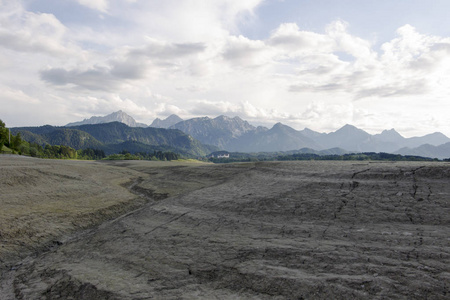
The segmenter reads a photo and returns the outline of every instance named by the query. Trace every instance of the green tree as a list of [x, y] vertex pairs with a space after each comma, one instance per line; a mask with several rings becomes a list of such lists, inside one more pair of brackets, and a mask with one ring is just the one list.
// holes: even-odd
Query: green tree
[[28, 143], [26, 142], [21, 142], [21, 143], [18, 148], [19, 154], [24, 155], [28, 155], [30, 151], [30, 148]]
[[21, 135], [19, 131], [16, 136], [12, 138], [11, 144], [11, 148], [15, 150], [19, 151], [19, 148], [22, 142]]
[[8, 134], [7, 129], [4, 122], [1, 119], [0, 122], [0, 151], [1, 153], [4, 144], [7, 144], [8, 140], [7, 135]]
[[29, 148], [29, 152], [30, 156], [35, 157], [37, 157], [39, 153], [38, 149], [37, 148], [33, 146], [34, 147], [31, 147]]

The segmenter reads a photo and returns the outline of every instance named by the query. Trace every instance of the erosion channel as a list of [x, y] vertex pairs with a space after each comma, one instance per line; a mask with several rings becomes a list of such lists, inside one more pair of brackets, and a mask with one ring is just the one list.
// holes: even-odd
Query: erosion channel
[[106, 162], [55, 161], [1, 156], [0, 161], [0, 241], [1, 299], [378, 299], [449, 299], [450, 292], [450, 164], [441, 162], [337, 162], [315, 161], [289, 162], [263, 162], [215, 165], [173, 162], [122, 161]]

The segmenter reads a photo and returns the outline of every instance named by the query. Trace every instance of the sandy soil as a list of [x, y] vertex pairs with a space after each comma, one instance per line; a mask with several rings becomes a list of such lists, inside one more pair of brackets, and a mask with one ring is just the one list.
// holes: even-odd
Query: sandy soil
[[[89, 163], [40, 161], [33, 167], [54, 174], [65, 174], [65, 186], [81, 177], [86, 188], [59, 191], [56, 184], [51, 190], [63, 199], [66, 192], [81, 200], [89, 195], [89, 191], [98, 196], [109, 192], [112, 198], [141, 199], [142, 206], [118, 218], [104, 222], [99, 226], [71, 234], [61, 234], [53, 248], [17, 262], [2, 274], [0, 293], [4, 299], [447, 299], [450, 295], [450, 163], [284, 162], [217, 165], [155, 164], [151, 162], [126, 162], [92, 163], [98, 175], [80, 171], [91, 167]], [[34, 184], [27, 184], [29, 174], [6, 185], [8, 175], [0, 176], [2, 206], [9, 197], [3, 197], [3, 191], [23, 193], [16, 201], [24, 201], [31, 193], [45, 204], [41, 179], [35, 178]], [[0, 158], [1, 174], [15, 174], [17, 178], [30, 162], [23, 160], [12, 163], [8, 172], [4, 171], [6, 163]], [[53, 215], [59, 212], [45, 213], [48, 206], [42, 205], [32, 213], [35, 219], [46, 218], [55, 224], [66, 224]], [[62, 166], [50, 172], [47, 164]], [[132, 182], [127, 189], [121, 186], [122, 182]], [[87, 184], [96, 180], [103, 183], [93, 186]], [[2, 217], [9, 214], [2, 210]]]

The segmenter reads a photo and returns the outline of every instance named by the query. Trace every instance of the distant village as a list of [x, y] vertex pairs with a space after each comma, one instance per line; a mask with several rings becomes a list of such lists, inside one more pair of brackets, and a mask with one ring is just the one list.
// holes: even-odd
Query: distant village
[[211, 154], [210, 158], [219, 158], [217, 159], [226, 158], [230, 158], [230, 154], [228, 153], [214, 153], [212, 154]]

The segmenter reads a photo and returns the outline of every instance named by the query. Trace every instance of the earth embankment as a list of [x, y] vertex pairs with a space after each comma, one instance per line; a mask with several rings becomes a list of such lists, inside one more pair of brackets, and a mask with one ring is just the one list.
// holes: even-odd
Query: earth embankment
[[4, 274], [2, 292], [10, 299], [188, 299], [393, 299], [448, 299], [450, 282], [450, 165], [445, 163], [422, 163], [321, 162], [284, 162], [217, 165], [157, 165], [150, 162], [112, 162], [103, 166], [138, 177], [132, 190], [147, 202], [141, 208], [70, 238], [45, 253], [24, 260], [14, 268]]

